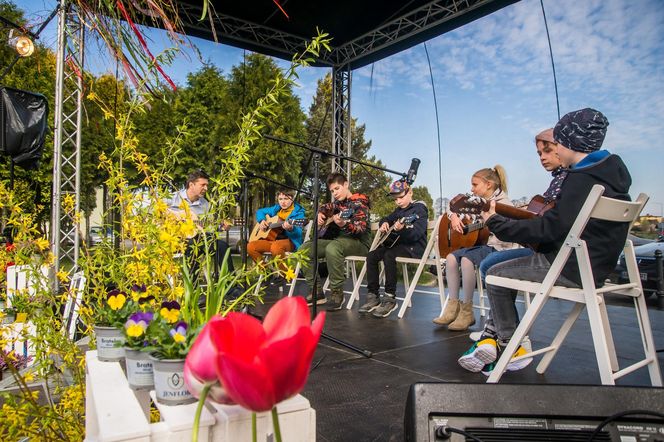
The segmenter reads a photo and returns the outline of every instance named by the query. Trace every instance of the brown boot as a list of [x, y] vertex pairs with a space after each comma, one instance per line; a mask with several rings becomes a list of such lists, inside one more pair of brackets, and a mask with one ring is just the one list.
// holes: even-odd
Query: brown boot
[[326, 306], [326, 311], [336, 311], [341, 309], [344, 301], [344, 296], [343, 289], [332, 289], [331, 291], [329, 300]]
[[438, 317], [433, 319], [433, 322], [438, 325], [446, 325], [452, 322], [456, 319], [459, 312], [460, 307], [460, 303], [458, 299], [450, 299], [449, 298], [442, 315]]
[[454, 321], [448, 326], [448, 330], [455, 331], [462, 331], [466, 330], [471, 326], [475, 324], [475, 319], [473, 309], [472, 301], [460, 304], [460, 310], [458, 315]]

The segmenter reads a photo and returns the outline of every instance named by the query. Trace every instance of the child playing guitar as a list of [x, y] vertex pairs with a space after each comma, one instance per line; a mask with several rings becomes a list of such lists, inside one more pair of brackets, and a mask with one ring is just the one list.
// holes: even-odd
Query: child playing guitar
[[[302, 220], [306, 217], [304, 208], [294, 201], [294, 191], [287, 189], [280, 189], [277, 193], [277, 204], [275, 205], [258, 209], [255, 218], [258, 224], [258, 231], [266, 233], [262, 239], [250, 240], [247, 245], [247, 254], [257, 263], [262, 263], [263, 253], [270, 252], [273, 257], [284, 257], [287, 252], [292, 252], [298, 249], [303, 241], [303, 229], [292, 220]], [[282, 264], [280, 277], [272, 281], [276, 285], [284, 282], [283, 276], [288, 269]], [[269, 229], [270, 224], [267, 220], [275, 217], [279, 220], [280, 227]]]
[[[327, 220], [332, 219], [325, 238], [315, 238], [314, 241], [318, 241], [317, 257], [309, 256], [312, 261], [319, 258], [325, 258], [329, 274], [331, 294], [327, 310], [331, 311], [340, 310], [344, 301], [343, 285], [345, 281], [345, 257], [351, 255], [365, 256], [368, 252], [371, 240], [368, 222], [369, 218], [369, 199], [364, 195], [351, 192], [347, 178], [342, 173], [333, 173], [326, 178], [327, 185], [335, 202], [322, 205], [317, 214], [317, 222], [319, 227], [325, 226]], [[305, 275], [310, 293], [307, 299], [308, 303], [313, 303], [314, 265], [309, 265], [305, 270]], [[324, 304], [328, 302], [322, 292], [321, 285], [318, 283], [317, 304]], [[311, 252], [313, 249], [309, 241], [302, 246]]]
[[[473, 293], [475, 288], [475, 267], [492, 252], [514, 248], [519, 246], [512, 243], [499, 241], [492, 233], [485, 245], [459, 249], [446, 256], [446, 272], [449, 299], [441, 316], [433, 319], [434, 323], [438, 325], [448, 325], [448, 329], [454, 331], [462, 331], [475, 324], [475, 320], [472, 308]], [[478, 171], [471, 177], [471, 192], [477, 196], [511, 206], [512, 204], [507, 195], [506, 173], [502, 166], [497, 165], [493, 168], [486, 168]], [[461, 219], [456, 213], [450, 213], [451, 227], [459, 233], [463, 233], [463, 224]], [[459, 294], [462, 279], [463, 278], [464, 298], [462, 303], [459, 299]]]
[[[428, 210], [426, 204], [420, 201], [413, 201], [413, 191], [405, 181], [399, 180], [391, 184], [389, 191], [390, 195], [394, 200], [397, 208], [379, 222], [379, 232], [386, 236], [392, 227], [394, 239], [388, 239], [367, 255], [367, 270], [368, 290], [366, 302], [359, 309], [360, 314], [373, 312], [373, 316], [380, 318], [386, 317], [397, 308], [395, 296], [397, 283], [397, 257], [420, 258], [426, 247]], [[381, 302], [379, 294], [379, 265], [382, 260], [385, 267], [385, 292]]]

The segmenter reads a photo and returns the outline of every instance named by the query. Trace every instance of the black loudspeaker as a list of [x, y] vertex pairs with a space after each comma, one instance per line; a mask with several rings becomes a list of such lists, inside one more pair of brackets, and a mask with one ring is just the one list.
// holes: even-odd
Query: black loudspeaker
[[20, 90], [2, 86], [0, 90], [0, 151], [10, 156], [15, 164], [27, 169], [33, 169], [37, 167], [43, 151], [48, 121], [48, 103], [46, 97], [40, 94]]
[[[407, 401], [404, 420], [404, 439], [409, 442], [438, 441], [517, 441], [521, 442], [542, 441], [574, 442], [579, 441], [636, 441], [664, 442], [664, 389], [655, 387], [591, 386], [579, 385], [462, 384], [458, 383], [418, 383], [411, 386]], [[594, 434], [600, 424], [611, 416], [617, 416], [599, 432]], [[451, 430], [460, 430], [466, 435]]]

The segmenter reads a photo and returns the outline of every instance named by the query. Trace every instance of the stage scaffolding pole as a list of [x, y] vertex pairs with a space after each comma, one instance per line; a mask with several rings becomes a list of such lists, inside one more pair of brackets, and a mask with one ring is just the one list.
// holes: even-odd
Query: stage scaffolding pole
[[349, 182], [351, 178], [351, 163], [342, 159], [342, 157], [352, 157], [352, 146], [351, 113], [350, 101], [352, 72], [348, 64], [345, 67], [335, 66], [332, 72], [332, 88], [333, 110], [332, 139], [333, 153], [337, 156], [332, 156], [332, 172], [344, 172]]
[[[54, 266], [56, 273], [64, 263], [71, 263], [74, 270], [78, 265], [80, 237], [75, 215], [80, 209], [80, 160], [82, 107], [83, 95], [84, 40], [84, 26], [76, 9], [65, 0], [60, 0], [60, 9], [58, 13], [54, 126], [53, 189], [50, 235], [51, 248], [55, 258]], [[74, 213], [68, 213], [62, 210], [62, 202], [70, 194], [74, 200]]]

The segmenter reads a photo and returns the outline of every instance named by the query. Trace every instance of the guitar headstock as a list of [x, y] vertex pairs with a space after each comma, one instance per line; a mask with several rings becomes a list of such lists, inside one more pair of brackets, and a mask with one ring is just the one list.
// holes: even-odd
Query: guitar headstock
[[349, 220], [354, 215], [355, 211], [355, 209], [351, 207], [343, 210], [339, 213], [339, 217], [344, 220]]
[[418, 218], [419, 220], [419, 215], [417, 214], [412, 214], [407, 216], [406, 216], [399, 219], [399, 222], [405, 226], [409, 226], [413, 224]]
[[490, 202], [483, 198], [472, 194], [459, 194], [451, 200], [449, 205], [450, 211], [459, 214], [478, 214], [483, 211], [489, 210], [490, 206]]

